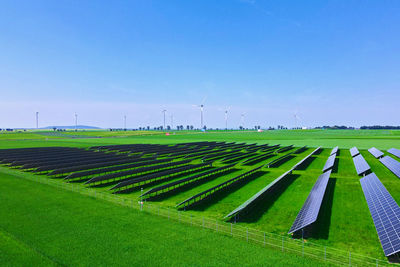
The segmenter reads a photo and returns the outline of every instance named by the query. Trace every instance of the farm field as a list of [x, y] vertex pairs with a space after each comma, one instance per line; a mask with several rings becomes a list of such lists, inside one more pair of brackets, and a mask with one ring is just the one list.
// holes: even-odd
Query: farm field
[[[221, 141], [263, 145], [268, 144], [295, 145], [293, 149], [275, 154], [271, 157], [252, 164], [238, 163], [232, 170], [191, 185], [186, 186], [148, 201], [154, 205], [167, 209], [176, 209], [177, 204], [194, 195], [296, 150], [303, 145], [308, 146], [304, 151], [294, 154], [277, 166], [262, 167], [261, 171], [229, 189], [216, 193], [210, 198], [182, 212], [197, 218], [205, 217], [223, 223], [225, 216], [313, 151], [316, 147], [321, 146], [323, 150], [318, 154], [312, 155], [310, 160], [301, 168], [294, 170], [290, 178], [276, 194], [269, 195], [246, 215], [236, 222], [237, 225], [281, 236], [291, 237], [287, 233], [318, 177], [333, 147], [338, 145], [340, 150], [335, 166], [332, 172], [318, 220], [313, 230], [313, 235], [307, 238], [307, 242], [321, 246], [359, 254], [382, 260], [386, 259], [383, 253], [356, 171], [348, 148], [357, 146], [373, 171], [379, 178], [397, 202], [400, 203], [400, 187], [397, 177], [366, 150], [374, 145], [388, 155], [386, 150], [393, 147], [400, 148], [400, 131], [324, 131], [320, 130], [300, 131], [284, 131], [258, 132], [211, 132], [205, 133], [183, 132], [168, 136], [162, 135], [139, 134], [126, 137], [110, 136], [109, 132], [93, 131], [83, 132], [89, 135], [93, 133], [101, 138], [70, 138], [57, 137], [45, 139], [25, 138], [24, 134], [37, 135], [37, 133], [8, 133], [0, 136], [0, 148], [60, 146], [85, 148], [93, 146], [132, 144], [172, 144], [188, 142]], [[31, 186], [33, 195], [37, 184], [18, 178], [23, 176], [35, 179], [35, 174], [1, 166], [1, 185], [4, 191], [12, 195], [21, 190], [25, 191]], [[15, 228], [0, 235], [0, 239], [9, 240], [9, 246], [27, 250], [33, 262], [47, 262], [49, 258], [38, 255], [28, 246], [19, 245], [11, 236], [24, 236], [28, 233], [19, 233]], [[153, 188], [188, 177], [194, 174], [182, 174], [164, 181], [142, 186], [143, 192], [139, 187], [130, 192], [118, 195], [128, 200], [136, 203], [140, 198], [141, 193]], [[95, 191], [110, 194], [110, 190], [115, 184], [94, 187]], [[295, 257], [293, 262], [282, 263], [282, 265], [298, 265], [303, 263]], [[147, 214], [154, 225], [164, 220]], [[85, 198], [69, 192], [71, 200], [64, 206], [71, 205], [74, 197]], [[22, 218], [10, 218], [9, 225], [1, 227], [4, 229]], [[93, 203], [89, 205], [111, 205], [90, 199]], [[212, 166], [219, 167], [225, 165], [218, 159]], [[11, 197], [6, 199], [11, 207], [16, 200]], [[204, 262], [205, 265], [219, 265], [219, 262]], [[107, 214], [94, 214], [98, 217], [103, 216], [111, 220]], [[23, 243], [36, 244], [35, 240], [23, 241]], [[74, 183], [81, 188], [88, 187], [82, 183]], [[196, 232], [196, 229], [184, 226], [186, 230]], [[225, 242], [236, 242], [243, 246], [242, 241], [232, 240]], [[19, 188], [17, 184], [22, 187], [12, 193], [10, 188]], [[61, 184], [66, 182], [61, 179], [53, 179]], [[14, 251], [5, 246], [4, 251]], [[259, 265], [256, 259], [251, 265]], [[134, 211], [131, 216], [140, 216]], [[170, 264], [179, 265], [178, 261]], [[30, 186], [22, 185], [29, 182]], [[45, 192], [50, 194], [50, 188]], [[51, 248], [43, 247], [46, 251]], [[201, 162], [195, 159], [196, 164]], [[56, 200], [60, 198], [53, 195]]]
[[[173, 131], [168, 137], [161, 133], [152, 131], [148, 132], [139, 131], [115, 132], [94, 130], [80, 131], [77, 132], [73, 131], [62, 132], [63, 136], [42, 135], [40, 131], [35, 131], [20, 132], [0, 133], [0, 148], [26, 147], [49, 146], [66, 146], [89, 147], [97, 144], [102, 145], [139, 143], [173, 144], [186, 142], [205, 141], [215, 141], [242, 142], [263, 144], [267, 143], [274, 144], [302, 146], [306, 145], [312, 147], [320, 146], [330, 148], [337, 146], [341, 148], [350, 148], [354, 146], [363, 149], [367, 149], [373, 146], [382, 149], [387, 149], [400, 146], [400, 130], [280, 130], [259, 132], [251, 131], [211, 131], [204, 133], [193, 131]], [[71, 138], [75, 135], [95, 137], [100, 138]], [[52, 131], [48, 131], [45, 133], [52, 133]]]
[[75, 193], [30, 181], [7, 174], [1, 173], [0, 189], [5, 193], [0, 196], [1, 206], [0, 217], [5, 219], [0, 220], [0, 266], [132, 266], [158, 266], [162, 265], [177, 266], [197, 265], [220, 266], [233, 265], [254, 266], [290, 266], [312, 264], [316, 266], [323, 266], [319, 262], [295, 256], [283, 257], [272, 250], [267, 250], [262, 247], [238, 241], [229, 237], [213, 234], [207, 230], [200, 231], [187, 225], [174, 223], [162, 218]]

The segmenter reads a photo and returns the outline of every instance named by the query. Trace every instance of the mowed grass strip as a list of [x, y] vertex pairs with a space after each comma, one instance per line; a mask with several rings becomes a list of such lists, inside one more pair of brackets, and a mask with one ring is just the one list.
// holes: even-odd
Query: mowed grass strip
[[16, 176], [0, 172], [0, 228], [1, 252], [0, 265], [22, 265], [26, 266], [39, 265], [96, 266], [225, 266], [235, 265], [250, 266], [327, 266], [320, 262], [290, 254], [282, 253], [278, 250], [264, 248], [206, 230], [175, 222], [139, 211], [50, 186], [23, 179]]

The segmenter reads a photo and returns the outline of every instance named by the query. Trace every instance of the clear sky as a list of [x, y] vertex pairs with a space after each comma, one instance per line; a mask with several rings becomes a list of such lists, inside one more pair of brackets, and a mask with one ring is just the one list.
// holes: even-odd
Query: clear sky
[[246, 112], [245, 127], [259, 125], [263, 127], [281, 125], [292, 127], [295, 123], [293, 113], [298, 112], [301, 125], [310, 126], [339, 124], [356, 126], [379, 124], [400, 125], [399, 109], [400, 91], [400, 1], [350, 1], [312, 1], [206, 0], [176, 1], [170, 0], [114, 1], [34, 1], [2, 0], [0, 12], [0, 127], [35, 127], [35, 111], [40, 111], [40, 126], [74, 124], [74, 112], [78, 112], [79, 124], [107, 127], [123, 127], [123, 115], [127, 115], [127, 127], [162, 125], [162, 109], [167, 109], [168, 123], [173, 113], [175, 124], [192, 124], [199, 128], [200, 120], [199, 108], [192, 107], [206, 98], [204, 120], [207, 127], [224, 127], [224, 108], [229, 107], [229, 127], [239, 127], [241, 114]]

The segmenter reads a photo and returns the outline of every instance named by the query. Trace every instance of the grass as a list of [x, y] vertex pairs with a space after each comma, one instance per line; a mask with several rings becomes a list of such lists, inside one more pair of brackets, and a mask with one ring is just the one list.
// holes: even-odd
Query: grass
[[0, 172], [0, 201], [1, 205], [0, 214], [0, 265], [5, 266], [27, 265], [31, 266], [38, 265], [45, 266], [58, 265], [81, 266], [223, 266], [231, 265], [252, 266], [280, 266], [323, 265], [316, 261], [288, 254], [239, 241], [204, 229], [200, 230], [187, 225], [175, 223], [159, 217], [83, 195], [27, 180]]
[[[168, 136], [160, 135], [140, 135], [125, 137], [110, 136], [110, 132], [93, 131], [98, 135], [106, 137], [91, 139], [80, 139], [54, 138], [33, 140], [18, 140], [17, 135], [12, 138], [0, 138], [0, 148], [40, 146], [68, 146], [85, 147], [102, 144], [157, 143], [172, 143], [196, 141], [232, 141], [263, 144], [267, 143], [294, 144], [298, 146], [307, 145], [311, 147], [321, 146], [326, 147], [320, 154], [315, 156], [306, 168], [294, 172], [279, 194], [266, 198], [253, 212], [246, 220], [242, 220], [239, 224], [248, 227], [275, 234], [286, 235], [311, 189], [321, 172], [323, 166], [330, 153], [330, 148], [338, 145], [341, 149], [337, 161], [336, 172], [332, 173], [326, 196], [322, 205], [320, 219], [314, 230], [314, 235], [310, 237], [308, 241], [321, 245], [353, 252], [380, 259], [385, 259], [359, 182], [350, 153], [346, 148], [357, 146], [371, 167], [398, 203], [400, 203], [400, 184], [397, 177], [364, 149], [374, 146], [383, 150], [393, 147], [400, 148], [400, 131], [358, 130], [332, 130], [284, 131], [254, 132], [211, 132], [205, 133], [183, 132]], [[227, 192], [220, 192], [216, 196], [186, 212], [194, 216], [203, 216], [222, 221], [224, 216], [237, 207], [257, 192], [311, 152], [313, 148], [309, 148], [281, 165], [273, 168], [263, 168], [261, 175], [254, 176]], [[255, 167], [274, 159], [274, 157], [250, 166], [241, 166], [234, 172], [203, 181], [195, 186], [189, 186], [153, 201], [158, 205], [165, 207], [174, 208], [176, 204], [195, 194], [207, 189]], [[140, 189], [122, 196], [128, 199], [137, 200], [140, 194]], [[25, 175], [33, 177], [32, 173], [22, 173], [18, 171], [0, 168], [10, 175]], [[98, 191], [108, 191], [109, 186], [94, 189]], [[21, 139], [25, 139], [23, 133], [19, 133]], [[168, 180], [154, 186], [178, 179]], [[153, 186], [143, 188], [147, 190]]]
[[[145, 131], [127, 131], [115, 132], [94, 130], [92, 131], [65, 132], [65, 137], [53, 136], [45, 136], [35, 131], [19, 132], [4, 132], [0, 133], [0, 148], [23, 147], [50, 146], [60, 145], [65, 146], [74, 146], [87, 147], [91, 145], [102, 144], [147, 143], [173, 143], [203, 141], [232, 141], [265, 144], [265, 143], [274, 144], [291, 145], [302, 146], [307, 145], [311, 147], [315, 147], [320, 146], [330, 148], [337, 146], [341, 148], [348, 148], [356, 146], [362, 149], [367, 149], [373, 146], [383, 149], [388, 149], [392, 147], [400, 147], [400, 130], [280, 130], [259, 132], [251, 131], [211, 131], [204, 133], [193, 131], [176, 131], [172, 134], [168, 136], [156, 131], [147, 132]], [[89, 140], [86, 138], [72, 138], [75, 135], [82, 136], [84, 135], [101, 137]], [[70, 139], [68, 135], [72, 135]]]

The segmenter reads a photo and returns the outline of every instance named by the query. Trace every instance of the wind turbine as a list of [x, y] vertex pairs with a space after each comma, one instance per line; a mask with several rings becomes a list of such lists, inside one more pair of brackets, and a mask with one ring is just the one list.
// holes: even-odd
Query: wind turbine
[[173, 128], [173, 114], [170, 115], [171, 123], [171, 131]]
[[[223, 110], [225, 115], [225, 128], [227, 131], [228, 127], [228, 112], [230, 111], [230, 107], [228, 107]], [[220, 110], [222, 110], [221, 108]]]
[[298, 112], [297, 109], [294, 113], [295, 125], [296, 130], [298, 127], [298, 123], [300, 119], [299, 114], [298, 116]]
[[38, 129], [39, 113], [40, 112], [36, 112], [36, 128]]
[[200, 116], [201, 125], [200, 129], [203, 129], [203, 115], [204, 107], [204, 103], [207, 98], [207, 96], [205, 96], [202, 101], [201, 104], [197, 105], [193, 105], [196, 107], [200, 108], [201, 118]]
[[75, 113], [75, 131], [77, 131], [77, 125], [78, 117], [77, 113]]
[[165, 117], [167, 110], [165, 109], [162, 110], [163, 116], [163, 128], [165, 131]]
[[124, 116], [124, 130], [126, 130], [126, 120], [127, 116], [125, 114]]
[[241, 125], [244, 130], [244, 118], [246, 114], [247, 113], [242, 113], [241, 116]]

